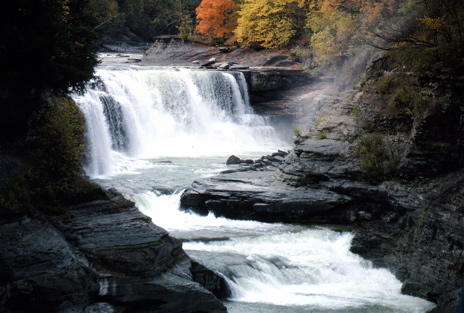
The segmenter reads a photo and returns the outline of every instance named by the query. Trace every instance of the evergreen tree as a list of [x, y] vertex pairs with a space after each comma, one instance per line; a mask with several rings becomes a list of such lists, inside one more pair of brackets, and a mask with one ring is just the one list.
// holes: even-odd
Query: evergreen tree
[[97, 61], [96, 54], [97, 50], [96, 35], [92, 29], [96, 24], [85, 11], [88, 0], [17, 0], [13, 1], [3, 1], [0, 5], [0, 65], [0, 140], [6, 140], [25, 135], [30, 114], [40, 103], [39, 98], [45, 91], [57, 94], [66, 94], [72, 89], [79, 91], [84, 90], [85, 82], [92, 78]]

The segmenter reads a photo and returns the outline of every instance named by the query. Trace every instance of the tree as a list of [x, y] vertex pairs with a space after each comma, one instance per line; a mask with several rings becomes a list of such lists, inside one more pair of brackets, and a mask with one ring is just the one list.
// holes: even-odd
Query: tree
[[219, 38], [226, 38], [233, 32], [236, 27], [236, 21], [237, 17], [235, 14], [237, 6], [233, 0], [203, 0], [196, 9], [198, 22], [197, 29], [199, 33], [204, 34], [213, 35]]
[[409, 0], [404, 2], [396, 1], [403, 21], [394, 25], [388, 24], [388, 31], [376, 35], [389, 44], [388, 62], [391, 68], [405, 63], [409, 71], [433, 73], [436, 77], [445, 78], [464, 73], [464, 31], [462, 23], [464, 19], [464, 3], [459, 0]]
[[[397, 21], [391, 17], [397, 12], [397, 6], [395, 0], [316, 0], [311, 2], [311, 10], [308, 16], [308, 22], [307, 26], [311, 28], [313, 35], [311, 39], [311, 46], [316, 56], [316, 61], [319, 66], [335, 69], [339, 68], [346, 60], [364, 46], [369, 45], [383, 48], [387, 47], [385, 41], [379, 41], [387, 29], [391, 28], [391, 24]], [[386, 21], [390, 21], [390, 25], [386, 25]]]
[[43, 92], [52, 92], [56, 94], [67, 94], [70, 89], [81, 91], [85, 89], [85, 82], [94, 77], [94, 67], [98, 64], [96, 54], [98, 47], [96, 43], [96, 33], [91, 29], [97, 25], [86, 12], [87, 0], [17, 0], [13, 1], [3, 1], [0, 5], [0, 38], [0, 95], [2, 99], [0, 109], [0, 140], [6, 140], [25, 135], [30, 114], [39, 106], [39, 99]]
[[296, 37], [304, 25], [304, 12], [302, 8], [300, 0], [245, 0], [239, 13], [238, 26], [236, 30], [237, 39], [243, 46], [261, 46], [265, 48], [276, 48], [283, 47], [289, 44], [292, 39]]

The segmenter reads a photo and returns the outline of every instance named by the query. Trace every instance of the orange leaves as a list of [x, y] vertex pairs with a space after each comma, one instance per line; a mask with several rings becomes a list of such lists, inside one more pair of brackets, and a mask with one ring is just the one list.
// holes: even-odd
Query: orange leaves
[[211, 34], [220, 38], [226, 38], [229, 34], [233, 32], [236, 26], [236, 15], [234, 14], [237, 9], [237, 6], [233, 0], [203, 0], [196, 9], [197, 17], [199, 20], [197, 27], [198, 32], [202, 34]]

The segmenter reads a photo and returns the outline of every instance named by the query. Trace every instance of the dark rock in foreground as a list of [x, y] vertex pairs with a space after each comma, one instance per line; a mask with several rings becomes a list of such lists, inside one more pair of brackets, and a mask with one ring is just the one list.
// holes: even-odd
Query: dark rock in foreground
[[55, 216], [43, 216], [2, 219], [0, 227], [0, 236], [2, 240], [0, 247], [0, 295], [2, 299], [0, 311], [11, 312], [35, 312], [39, 311], [56, 312], [120, 312], [124, 311], [137, 312], [226, 312], [225, 308], [212, 293], [193, 280], [191, 270], [191, 261], [182, 249], [181, 242], [169, 236], [165, 230], [154, 225], [150, 219], [137, 210], [132, 202], [125, 199], [119, 194], [109, 191], [107, 198], [69, 207], [67, 214]]

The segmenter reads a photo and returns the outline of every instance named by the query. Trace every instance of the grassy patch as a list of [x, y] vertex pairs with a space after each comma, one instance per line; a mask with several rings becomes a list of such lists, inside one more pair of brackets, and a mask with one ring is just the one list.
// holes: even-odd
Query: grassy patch
[[360, 141], [355, 150], [355, 155], [360, 158], [360, 169], [369, 179], [380, 180], [386, 179], [396, 172], [398, 164], [398, 159], [392, 151], [392, 149], [389, 149], [385, 143], [383, 135], [378, 133], [371, 133], [365, 135]]
[[327, 132], [325, 131], [321, 131], [317, 134], [316, 139], [318, 140], [322, 140], [327, 138]]

